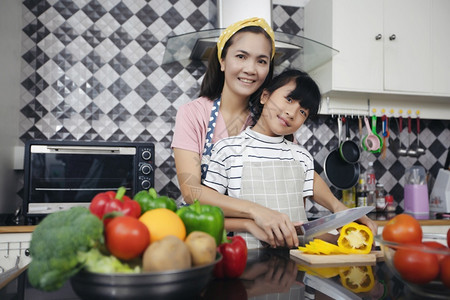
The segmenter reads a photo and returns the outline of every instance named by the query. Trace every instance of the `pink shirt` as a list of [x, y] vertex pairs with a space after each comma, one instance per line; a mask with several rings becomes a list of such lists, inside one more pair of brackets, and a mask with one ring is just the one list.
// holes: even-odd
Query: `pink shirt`
[[[178, 148], [195, 152], [202, 155], [205, 143], [206, 133], [213, 103], [210, 99], [204, 97], [200, 97], [181, 106], [177, 113], [173, 138], [171, 146], [173, 148]], [[223, 118], [219, 109], [219, 114], [218, 114], [212, 142], [214, 143], [223, 138], [228, 137], [228, 132]], [[250, 114], [241, 131], [251, 124]]]

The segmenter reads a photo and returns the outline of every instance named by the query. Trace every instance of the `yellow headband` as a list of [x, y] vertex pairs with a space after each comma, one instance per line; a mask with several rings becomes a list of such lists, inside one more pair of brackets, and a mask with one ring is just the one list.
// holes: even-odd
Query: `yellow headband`
[[274, 33], [272, 29], [264, 19], [262, 18], [253, 17], [245, 20], [239, 21], [227, 27], [221, 34], [217, 42], [218, 56], [219, 61], [220, 61], [222, 53], [224, 46], [229, 39], [238, 31], [243, 28], [251, 26], [257, 26], [263, 28], [270, 37], [272, 42], [272, 48], [271, 59], [273, 59], [275, 52], [275, 42]]

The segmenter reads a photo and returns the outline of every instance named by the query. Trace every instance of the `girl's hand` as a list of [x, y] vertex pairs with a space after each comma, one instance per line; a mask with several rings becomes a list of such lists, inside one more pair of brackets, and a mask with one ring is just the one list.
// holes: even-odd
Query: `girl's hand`
[[273, 247], [277, 247], [281, 246], [291, 248], [298, 247], [299, 243], [297, 234], [293, 223], [292, 223], [287, 215], [259, 205], [255, 205], [251, 211], [253, 219], [258, 226], [266, 233], [267, 239], [261, 239], [264, 240]]

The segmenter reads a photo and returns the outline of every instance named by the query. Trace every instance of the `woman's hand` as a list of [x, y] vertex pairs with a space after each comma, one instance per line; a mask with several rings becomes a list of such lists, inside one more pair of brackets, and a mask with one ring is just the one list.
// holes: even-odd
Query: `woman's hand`
[[[265, 231], [254, 222], [253, 220], [249, 219], [241, 219], [245, 224], [245, 231], [249, 232], [251, 234], [257, 239], [268, 244], [269, 238]], [[275, 245], [269, 245], [272, 247]]]
[[368, 217], [366, 216], [363, 217], [357, 220], [360, 222], [360, 223], [366, 225], [372, 232], [374, 236], [378, 234], [378, 227], [376, 223]]

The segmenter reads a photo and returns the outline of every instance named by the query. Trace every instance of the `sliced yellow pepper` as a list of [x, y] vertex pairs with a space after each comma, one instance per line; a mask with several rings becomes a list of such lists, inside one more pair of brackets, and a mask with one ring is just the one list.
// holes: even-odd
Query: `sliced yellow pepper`
[[316, 248], [314, 244], [309, 244], [305, 245], [306, 248], [308, 253], [316, 254], [320, 254], [320, 253], [319, 249]]
[[358, 293], [367, 292], [373, 289], [375, 282], [373, 272], [371, 266], [353, 266], [347, 267], [340, 268], [339, 273], [342, 285], [353, 292]]
[[367, 226], [352, 222], [342, 227], [340, 235], [338, 239], [338, 247], [348, 250], [348, 253], [354, 253], [365, 254], [370, 253], [372, 247], [373, 241], [373, 235], [371, 231]]
[[318, 239], [314, 239], [314, 241], [313, 241], [316, 247], [317, 248], [322, 250], [323, 248], [323, 251], [320, 251], [324, 254], [345, 254], [349, 253], [347, 249], [343, 248], [328, 242]]
[[339, 275], [340, 269], [339, 267], [316, 267], [310, 266], [298, 265], [298, 271], [306, 272], [306, 273], [317, 276], [317, 275], [323, 278], [331, 278], [336, 276]]
[[345, 254], [349, 253], [347, 249], [338, 246], [319, 239], [315, 239], [309, 243], [304, 246], [306, 247], [298, 247], [298, 249], [304, 253], [309, 254], [323, 254], [327, 255], [332, 254]]

